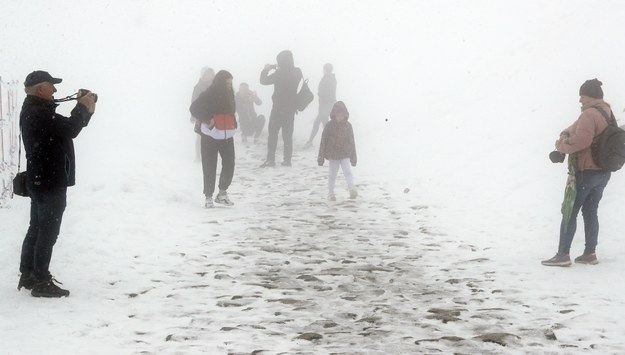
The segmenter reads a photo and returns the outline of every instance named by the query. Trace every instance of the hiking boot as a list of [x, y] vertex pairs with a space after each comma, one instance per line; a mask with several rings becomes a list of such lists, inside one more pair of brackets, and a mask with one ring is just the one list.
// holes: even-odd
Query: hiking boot
[[206, 197], [205, 204], [205, 208], [212, 208], [214, 207], [214, 203], [213, 202], [212, 197]]
[[275, 161], [271, 160], [267, 160], [269, 161], [265, 161], [260, 167], [262, 168], [271, 167], [275, 167]]
[[351, 199], [355, 199], [358, 195], [357, 191], [355, 189], [351, 189], [350, 192], [349, 198]]
[[284, 161], [280, 164], [283, 166], [287, 167], [291, 167], [292, 165], [290, 161]]
[[567, 254], [561, 254], [557, 253], [553, 258], [547, 260], [541, 261], [541, 264], [547, 266], [554, 266], [567, 267], [571, 265], [572, 264], [570, 258], [571, 257]]
[[330, 193], [328, 196], [328, 200], [331, 201], [336, 201], [336, 197], [334, 193]]
[[20, 277], [17, 287], [18, 291], [22, 289], [20, 288], [24, 288], [28, 290], [32, 290], [35, 284], [37, 283], [37, 279], [35, 277], [32, 273], [22, 273]]
[[574, 262], [577, 263], [584, 264], [595, 265], [599, 263], [595, 253], [590, 253], [592, 254], [583, 254], [580, 256], [574, 259]]
[[57, 298], [69, 296], [70, 292], [57, 286], [56, 283], [62, 284], [53, 278], [50, 279], [45, 281], [39, 282], [35, 284], [31, 292], [32, 297], [36, 297]]
[[223, 191], [222, 191], [218, 193], [218, 194], [215, 198], [215, 203], [224, 204], [222, 205], [231, 206], [235, 204], [229, 199], [227, 192]]

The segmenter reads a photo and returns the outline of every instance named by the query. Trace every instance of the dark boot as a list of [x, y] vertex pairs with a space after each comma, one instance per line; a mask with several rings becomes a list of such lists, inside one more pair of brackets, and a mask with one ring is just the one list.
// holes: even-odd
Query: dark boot
[[39, 282], [35, 284], [31, 292], [33, 297], [38, 297], [55, 298], [66, 297], [71, 293], [67, 290], [61, 288], [54, 283], [59, 281], [57, 281], [52, 278], [51, 279], [44, 281]]
[[33, 274], [29, 273], [22, 273], [20, 277], [17, 287], [18, 291], [22, 289], [20, 288], [24, 288], [28, 290], [32, 290], [37, 281]]

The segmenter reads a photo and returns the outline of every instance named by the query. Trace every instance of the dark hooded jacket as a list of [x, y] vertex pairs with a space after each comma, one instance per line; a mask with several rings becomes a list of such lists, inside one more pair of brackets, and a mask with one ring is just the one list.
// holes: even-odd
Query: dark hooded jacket
[[75, 156], [73, 142], [83, 128], [87, 126], [92, 115], [83, 104], [78, 104], [71, 112], [71, 117], [65, 117], [55, 112], [57, 106], [54, 102], [40, 98], [36, 96], [28, 95], [24, 101], [20, 116], [20, 124], [27, 161], [27, 188], [33, 190], [44, 191], [56, 188], [75, 185]]
[[[333, 160], [340, 160], [349, 158], [352, 166], [356, 166], [357, 161], [357, 157], [354, 137], [352, 125], [348, 122], [349, 112], [342, 101], [337, 101], [332, 110], [331, 119], [326, 125], [323, 131], [319, 149], [318, 160], [319, 165], [323, 165], [324, 159]], [[340, 110], [345, 113], [346, 119], [341, 122], [336, 120], [335, 113]]]
[[318, 97], [319, 105], [325, 105], [329, 106], [334, 104], [336, 101], [336, 88], [337, 84], [335, 74], [330, 73], [324, 75], [321, 80], [319, 84], [318, 91]]
[[260, 83], [263, 85], [274, 85], [274, 91], [272, 98], [274, 108], [287, 109], [295, 111], [297, 104], [297, 91], [299, 83], [302, 78], [302, 73], [300, 68], [294, 66], [294, 61], [292, 53], [286, 50], [279, 53], [277, 57], [277, 61], [278, 69], [269, 75], [269, 70], [261, 70]]

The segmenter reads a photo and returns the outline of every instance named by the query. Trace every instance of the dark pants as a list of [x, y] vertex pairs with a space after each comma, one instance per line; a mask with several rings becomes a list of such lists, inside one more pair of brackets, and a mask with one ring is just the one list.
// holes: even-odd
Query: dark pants
[[49, 266], [51, 259], [53, 248], [59, 233], [63, 215], [66, 205], [66, 196], [67, 188], [63, 187], [44, 192], [36, 191], [29, 191], [31, 200], [30, 225], [23, 243], [22, 248], [20, 266], [20, 272], [23, 274], [31, 273], [39, 280], [44, 281], [50, 278]]
[[603, 194], [603, 192], [611, 176], [610, 172], [588, 170], [576, 173], [576, 197], [568, 224], [564, 223], [564, 218], [562, 221], [560, 231], [560, 239], [558, 253], [563, 254], [569, 254], [573, 238], [576, 231], [577, 223], [576, 219], [581, 208], [584, 222], [585, 234], [585, 249], [584, 254], [589, 254], [594, 253], [598, 240], [599, 225], [598, 218], [598, 206]]
[[283, 160], [286, 162], [291, 162], [292, 152], [293, 148], [292, 143], [292, 139], [294, 128], [294, 120], [295, 112], [293, 109], [277, 107], [273, 107], [270, 116], [268, 127], [268, 144], [267, 161], [275, 161], [275, 156], [278, 138], [278, 133], [282, 128], [282, 134], [284, 145], [284, 151]]
[[201, 135], [201, 153], [203, 173], [204, 183], [204, 192], [205, 196], [210, 197], [213, 195], [215, 188], [218, 154], [222, 161], [222, 167], [220, 175], [219, 186], [219, 190], [227, 190], [231, 183], [233, 178], [235, 163], [235, 151], [233, 138], [222, 140], [218, 140], [206, 135]]

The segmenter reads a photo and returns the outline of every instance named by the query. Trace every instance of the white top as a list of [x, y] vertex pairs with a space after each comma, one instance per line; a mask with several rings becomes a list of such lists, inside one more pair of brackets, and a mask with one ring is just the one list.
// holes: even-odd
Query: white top
[[212, 130], [207, 123], [202, 123], [201, 126], [201, 132], [206, 135], [218, 140], [225, 140], [233, 137], [236, 131], [237, 130], [220, 130], [213, 126]]

